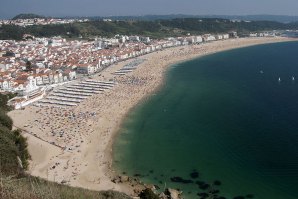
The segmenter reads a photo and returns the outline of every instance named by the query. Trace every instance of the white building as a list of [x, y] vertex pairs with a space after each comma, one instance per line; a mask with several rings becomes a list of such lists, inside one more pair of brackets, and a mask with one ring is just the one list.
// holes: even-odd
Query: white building
[[151, 41], [149, 37], [140, 37], [140, 41], [146, 43], [150, 43], [150, 41]]
[[229, 34], [223, 34], [223, 39], [229, 39]]
[[30, 76], [26, 79], [28, 80], [27, 82], [27, 86], [26, 84], [25, 90], [26, 92], [30, 92], [37, 89], [38, 88], [36, 80], [37, 79], [32, 76]]
[[217, 35], [215, 36], [216, 40], [223, 40], [223, 35]]
[[195, 42], [198, 43], [202, 43], [203, 41], [203, 40], [202, 36], [196, 36], [195, 38]]
[[39, 86], [44, 84], [43, 81], [43, 80], [42, 76], [37, 76], [35, 77], [36, 81], [36, 84]]
[[10, 88], [10, 86], [7, 80], [0, 80], [0, 88], [3, 90], [9, 90]]
[[215, 41], [216, 39], [216, 37], [212, 35], [208, 34], [207, 34], [203, 36], [203, 40], [206, 42]]
[[138, 36], [129, 36], [129, 40], [135, 42], [139, 42], [140, 41], [140, 37]]

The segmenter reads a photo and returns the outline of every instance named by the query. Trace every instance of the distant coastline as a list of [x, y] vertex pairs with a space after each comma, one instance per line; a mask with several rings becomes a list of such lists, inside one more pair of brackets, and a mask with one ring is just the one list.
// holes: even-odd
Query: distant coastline
[[126, 115], [135, 106], [162, 86], [164, 79], [164, 75], [171, 65], [181, 62], [221, 51], [262, 44], [279, 42], [294, 41], [298, 41], [290, 38], [271, 38], [252, 38], [232, 39], [190, 46], [181, 46], [163, 50], [142, 56], [145, 60], [133, 72], [123, 76], [116, 76], [112, 74], [131, 61], [129, 60], [109, 67], [102, 72], [100, 76], [94, 76], [94, 80], [105, 81], [113, 78], [117, 83], [114, 88], [102, 94], [95, 95], [84, 101], [77, 107], [67, 111], [75, 114], [95, 112], [97, 116], [91, 117], [87, 117], [83, 120], [79, 120], [76, 127], [72, 124], [66, 122], [68, 118], [60, 118], [59, 114], [63, 115], [66, 112], [53, 109], [49, 109], [30, 106], [25, 108], [25, 110], [17, 110], [13, 111], [9, 114], [14, 121], [15, 126], [19, 127], [36, 134], [46, 140], [53, 139], [50, 133], [53, 126], [65, 126], [65, 129], [76, 129], [76, 132], [69, 132], [69, 140], [58, 140], [62, 143], [71, 145], [72, 141], [81, 140], [78, 149], [68, 150], [62, 150], [40, 140], [29, 134], [27, 134], [29, 146], [29, 150], [32, 156], [30, 172], [32, 175], [41, 177], [52, 181], [61, 182], [64, 180], [68, 185], [97, 190], [107, 190], [111, 189], [121, 191], [131, 195], [135, 194], [137, 188], [130, 186], [132, 182], [120, 183], [115, 184], [111, 180], [119, 175], [112, 169], [112, 147], [114, 139], [117, 134]]

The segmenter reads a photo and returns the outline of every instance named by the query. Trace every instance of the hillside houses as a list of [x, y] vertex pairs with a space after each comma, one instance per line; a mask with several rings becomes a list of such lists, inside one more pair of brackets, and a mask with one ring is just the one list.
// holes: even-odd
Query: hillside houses
[[28, 26], [37, 25], [42, 25], [59, 24], [67, 24], [77, 22], [85, 22], [90, 20], [88, 19], [68, 19], [50, 18], [33, 18], [31, 19], [24, 19], [6, 20], [0, 20], [0, 25], [7, 25], [7, 24], [11, 25], [11, 24], [24, 27]]

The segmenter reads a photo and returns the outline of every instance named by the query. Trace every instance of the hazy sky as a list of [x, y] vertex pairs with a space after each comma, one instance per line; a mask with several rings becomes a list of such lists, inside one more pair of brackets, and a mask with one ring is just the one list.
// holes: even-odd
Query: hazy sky
[[240, 15], [263, 14], [286, 15], [298, 15], [298, 0], [0, 0], [0, 18], [10, 18], [20, 13], [34, 13], [49, 16], [98, 16], [121, 15], [135, 15], [158, 14], [186, 14], [205, 15], [209, 14], [228, 15]]

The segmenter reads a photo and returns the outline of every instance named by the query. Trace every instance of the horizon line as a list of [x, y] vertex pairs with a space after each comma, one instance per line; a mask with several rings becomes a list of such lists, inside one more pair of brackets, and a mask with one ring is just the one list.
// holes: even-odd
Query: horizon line
[[189, 16], [198, 17], [203, 16], [201, 17], [211, 16], [209, 17], [216, 16], [237, 17], [241, 17], [260, 16], [264, 16], [283, 17], [298, 17], [298, 15], [275, 14], [245, 14], [241, 15], [233, 14], [185, 14], [181, 13], [173, 14], [156, 14], [130, 15], [58, 15], [48, 15], [32, 13], [21, 13], [17, 14], [13, 17], [10, 18], [6, 17], [0, 17], [3, 20], [10, 20], [15, 17], [19, 15], [26, 14], [32, 14], [50, 18], [50, 17], [55, 18], [85, 18], [90, 18], [97, 17], [101, 18], [106, 17], [137, 17], [156, 16]]

